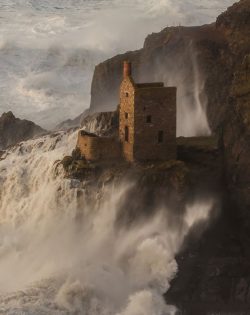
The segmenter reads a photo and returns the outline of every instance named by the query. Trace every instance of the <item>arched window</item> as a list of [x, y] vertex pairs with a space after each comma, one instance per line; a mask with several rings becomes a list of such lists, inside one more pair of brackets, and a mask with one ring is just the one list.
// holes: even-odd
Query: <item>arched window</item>
[[128, 126], [125, 126], [125, 141], [128, 142], [129, 142], [129, 130]]

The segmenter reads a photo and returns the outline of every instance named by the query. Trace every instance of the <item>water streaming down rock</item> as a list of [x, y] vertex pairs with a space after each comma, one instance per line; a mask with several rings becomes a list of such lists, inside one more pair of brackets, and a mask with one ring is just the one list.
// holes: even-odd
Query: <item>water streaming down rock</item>
[[[53, 314], [132, 315], [143, 314], [158, 315], [175, 314], [175, 308], [166, 305], [162, 297], [163, 293], [168, 290], [171, 280], [177, 272], [175, 257], [190, 229], [198, 222], [207, 220], [213, 204], [213, 200], [188, 206], [180, 223], [176, 226], [170, 223], [169, 216], [171, 211], [161, 205], [156, 213], [150, 220], [144, 219], [130, 227], [117, 225], [116, 220], [122, 198], [126, 197], [127, 192], [134, 183], [122, 182], [118, 187], [111, 184], [104, 185], [96, 191], [95, 198], [89, 198], [87, 183], [81, 186], [78, 182], [64, 179], [60, 166], [56, 167], [55, 161], [71, 151], [77, 134], [73, 132], [68, 134], [62, 132], [51, 136], [46, 136], [39, 139], [25, 142], [7, 151], [0, 163], [0, 293], [0, 311], [4, 314]], [[79, 200], [79, 190], [82, 196]]]

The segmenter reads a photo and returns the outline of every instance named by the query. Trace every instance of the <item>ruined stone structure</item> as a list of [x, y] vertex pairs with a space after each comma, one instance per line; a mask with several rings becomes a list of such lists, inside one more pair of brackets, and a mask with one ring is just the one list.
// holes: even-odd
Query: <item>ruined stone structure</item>
[[154, 83], [136, 84], [133, 80], [132, 75], [131, 62], [125, 62], [124, 67], [123, 80], [120, 88], [119, 127], [119, 136], [120, 140], [123, 145], [123, 153], [126, 160], [131, 161], [161, 160], [176, 159], [176, 87], [164, 87], [164, 83]]
[[83, 130], [80, 130], [78, 136], [77, 147], [79, 148], [82, 154], [87, 160], [93, 161], [104, 160], [102, 161], [109, 160], [116, 160], [121, 159], [122, 155], [121, 149], [121, 145], [117, 139], [113, 137], [98, 136], [92, 133], [89, 133]]
[[131, 63], [126, 61], [123, 70], [123, 79], [120, 89], [119, 122], [119, 139], [112, 137], [102, 137], [82, 131], [79, 132], [77, 147], [79, 148], [83, 156], [88, 160], [110, 160], [123, 158], [129, 162], [138, 161], [152, 161], [176, 159], [176, 87], [164, 87], [164, 83], [151, 83], [137, 84], [133, 81], [132, 74]]

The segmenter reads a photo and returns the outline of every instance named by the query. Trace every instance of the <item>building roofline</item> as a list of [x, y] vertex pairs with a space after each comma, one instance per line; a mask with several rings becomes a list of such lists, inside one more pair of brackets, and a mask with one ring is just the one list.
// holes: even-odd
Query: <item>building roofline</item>
[[135, 90], [140, 91], [144, 91], [148, 90], [153, 92], [154, 91], [164, 91], [177, 90], [177, 88], [175, 87], [168, 87], [162, 86], [164, 87], [158, 86], [146, 86], [148, 87], [138, 88], [135, 87]]
[[93, 133], [88, 132], [84, 130], [80, 130], [79, 132], [81, 136], [86, 136], [96, 138], [100, 137], [99, 136]]
[[79, 133], [79, 134], [81, 137], [85, 137], [97, 139], [102, 139], [100, 140], [105, 139], [103, 140], [108, 139], [116, 139], [116, 136], [114, 135], [99, 135], [94, 133], [88, 132], [84, 130], [80, 130]]
[[164, 83], [162, 82], [150, 82], [148, 83], [135, 83], [135, 87], [140, 88], [146, 88], [150, 87], [154, 88], [155, 87], [159, 87], [163, 88], [164, 87]]

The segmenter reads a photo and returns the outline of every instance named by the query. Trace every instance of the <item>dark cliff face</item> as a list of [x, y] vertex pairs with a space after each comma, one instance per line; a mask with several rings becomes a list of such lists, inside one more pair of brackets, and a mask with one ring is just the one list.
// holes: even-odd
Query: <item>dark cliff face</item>
[[[231, 80], [229, 85], [223, 88], [227, 90], [228, 94], [226, 99], [220, 103], [225, 109], [224, 117], [221, 121], [222, 139], [222, 144], [224, 148], [227, 172], [229, 188], [233, 192], [233, 196], [235, 200], [240, 206], [242, 210], [241, 214], [246, 220], [248, 227], [250, 226], [250, 212], [249, 214], [250, 206], [250, 0], [243, 0], [233, 6], [226, 12], [219, 17], [216, 24], [217, 29], [223, 33], [228, 42], [228, 49], [223, 58], [227, 68], [231, 73]], [[211, 110], [217, 110], [211, 106]]]
[[[168, 85], [176, 85], [178, 89], [178, 115], [180, 122], [176, 124], [181, 128], [181, 118], [183, 111], [183, 104], [191, 111], [198, 91], [201, 102], [207, 103], [207, 112], [208, 120], [211, 130], [221, 137], [221, 144], [225, 149], [225, 163], [227, 167], [228, 185], [234, 189], [242, 189], [239, 194], [244, 200], [238, 200], [245, 211], [249, 204], [248, 195], [250, 195], [249, 186], [250, 171], [249, 164], [250, 155], [249, 148], [249, 117], [250, 107], [249, 78], [249, 59], [247, 55], [250, 51], [250, 0], [241, 0], [220, 15], [214, 24], [197, 27], [175, 27], [167, 28], [159, 33], [150, 35], [146, 38], [143, 49], [133, 52], [129, 52], [123, 55], [119, 55], [102, 63], [96, 67], [93, 79], [91, 95], [92, 95], [90, 111], [114, 110], [119, 99], [119, 87], [122, 77], [122, 62], [127, 59], [131, 60], [133, 65], [133, 75], [136, 81], [162, 81]], [[197, 84], [204, 79], [204, 90], [197, 91]], [[242, 85], [243, 92], [234, 93], [238, 85]], [[200, 134], [204, 133], [201, 126]]]
[[9, 113], [3, 113], [1, 117], [0, 118], [0, 149], [4, 149], [8, 147], [9, 146], [14, 145], [21, 141], [27, 140], [39, 135], [46, 133], [46, 131], [37, 125], [30, 121], [26, 120], [22, 120], [18, 118], [15, 117], [12, 112], [7, 112]]

